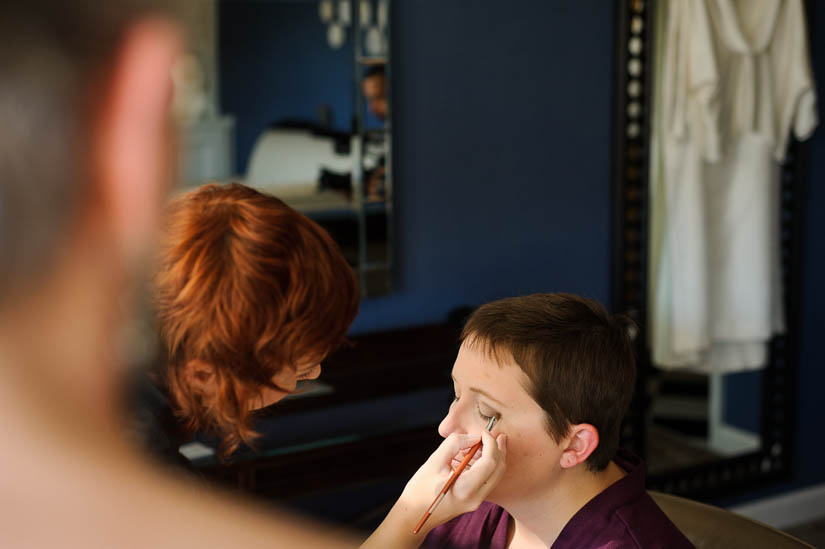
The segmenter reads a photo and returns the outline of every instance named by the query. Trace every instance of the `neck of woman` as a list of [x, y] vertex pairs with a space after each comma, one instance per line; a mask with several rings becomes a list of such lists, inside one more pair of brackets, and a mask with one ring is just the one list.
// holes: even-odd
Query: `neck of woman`
[[552, 483], [527, 497], [501, 503], [511, 517], [508, 535], [508, 545], [511, 549], [539, 547], [546, 548], [552, 545], [568, 522], [582, 507], [612, 484], [626, 475], [625, 471], [611, 461], [606, 469], [595, 473], [587, 470], [584, 464], [568, 469], [562, 470]]

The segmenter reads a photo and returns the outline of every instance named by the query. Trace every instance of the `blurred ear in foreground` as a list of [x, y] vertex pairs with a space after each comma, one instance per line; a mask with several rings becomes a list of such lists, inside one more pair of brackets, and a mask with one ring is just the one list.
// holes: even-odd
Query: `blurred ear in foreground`
[[98, 121], [93, 161], [97, 169], [97, 182], [110, 225], [128, 262], [141, 257], [155, 233], [163, 200], [172, 171], [171, 162], [174, 157], [174, 132], [171, 118], [172, 68], [181, 51], [181, 44], [177, 28], [171, 22], [158, 18], [149, 18], [138, 23], [129, 30], [113, 67], [112, 80], [106, 89], [103, 108]]

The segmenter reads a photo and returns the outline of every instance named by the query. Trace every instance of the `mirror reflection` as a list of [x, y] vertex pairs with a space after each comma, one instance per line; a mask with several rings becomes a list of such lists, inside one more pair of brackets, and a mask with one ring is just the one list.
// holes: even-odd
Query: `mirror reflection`
[[182, 163], [185, 188], [216, 180], [220, 182], [237, 181], [277, 197], [319, 223], [334, 238], [357, 275], [363, 296], [384, 294], [390, 291], [391, 253], [390, 231], [391, 217], [389, 62], [389, 28], [387, 0], [340, 2], [309, 0], [221, 0], [192, 3], [193, 16], [187, 18], [192, 52], [177, 77], [190, 92], [181, 103], [186, 125]]
[[648, 388], [652, 401], [648, 421], [648, 463], [652, 475], [758, 451], [761, 446], [762, 373], [758, 371], [722, 375], [697, 373], [686, 370], [660, 372], [650, 377]]
[[[628, 74], [634, 83], [635, 62], [647, 54], [652, 66], [649, 185], [649, 347], [654, 370], [647, 387], [651, 405], [647, 420], [651, 471], [659, 473], [761, 451], [781, 455], [782, 447], [763, 448], [763, 372], [776, 359], [773, 346], [787, 333], [789, 247], [788, 212], [782, 216], [784, 196], [782, 169], [790, 163], [789, 142], [807, 139], [817, 124], [808, 54], [804, 39], [804, 16], [802, 3], [748, 11], [736, 3], [719, 2], [697, 3], [695, 13], [678, 2], [651, 2], [654, 11], [652, 52], [643, 52], [641, 19], [630, 27]], [[627, 136], [639, 136], [638, 112], [628, 114]], [[770, 457], [760, 467], [771, 470]]]

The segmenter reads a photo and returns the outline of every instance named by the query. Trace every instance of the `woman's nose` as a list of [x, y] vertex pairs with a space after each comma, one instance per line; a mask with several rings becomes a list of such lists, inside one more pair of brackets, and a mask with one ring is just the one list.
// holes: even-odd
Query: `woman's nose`
[[306, 379], [316, 379], [320, 376], [322, 368], [320, 364], [318, 364], [306, 375]]
[[446, 439], [451, 433], [456, 432], [463, 433], [457, 420], [457, 412], [458, 405], [455, 401], [450, 407], [448, 413], [439, 425], [438, 429], [439, 435]]

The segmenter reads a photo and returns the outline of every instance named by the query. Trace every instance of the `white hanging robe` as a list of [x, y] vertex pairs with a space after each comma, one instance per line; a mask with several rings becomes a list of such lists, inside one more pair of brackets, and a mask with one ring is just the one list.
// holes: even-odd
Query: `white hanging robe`
[[773, 335], [784, 331], [779, 252], [779, 163], [783, 160], [791, 130], [800, 140], [808, 137], [817, 125], [814, 86], [809, 63], [805, 19], [801, 0], [682, 0], [668, 4], [666, 43], [659, 82], [660, 120], [653, 133], [662, 154], [652, 169], [652, 195], [663, 194], [654, 204], [654, 228], [664, 232], [656, 241], [660, 248], [653, 251], [650, 331], [653, 363], [664, 368], [689, 368], [709, 372], [728, 372], [760, 368], [767, 363], [767, 343]]

